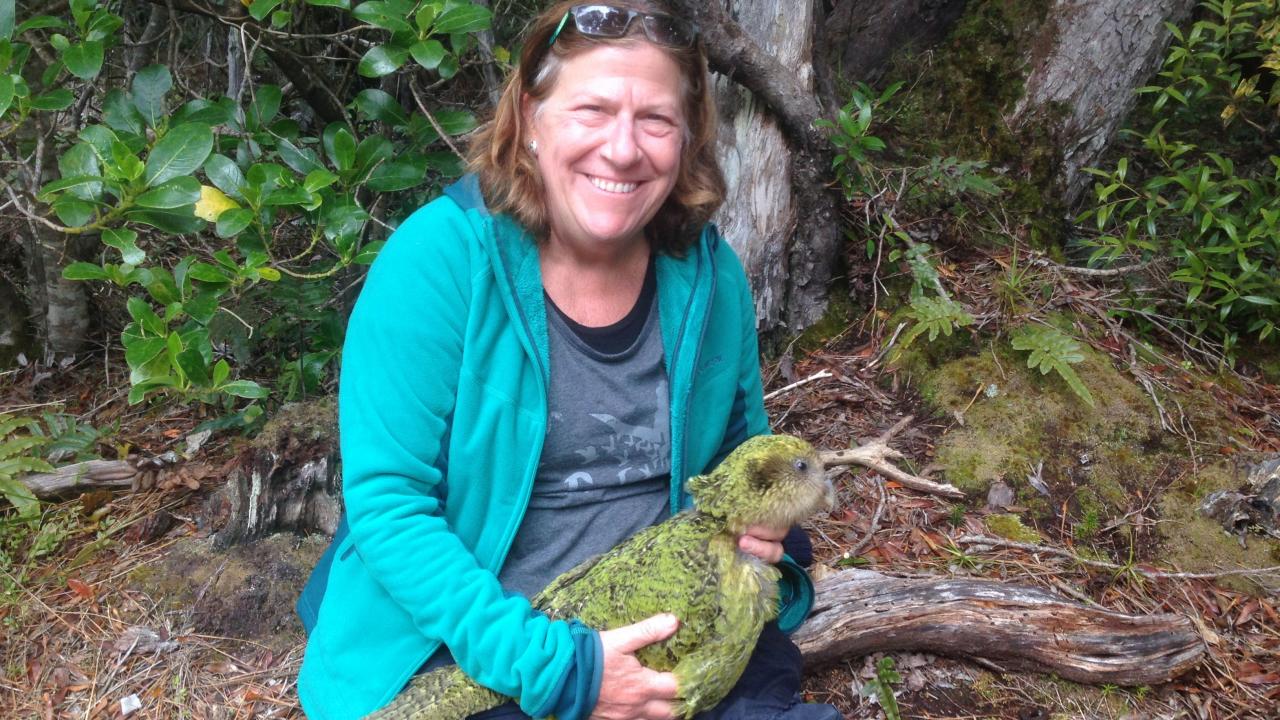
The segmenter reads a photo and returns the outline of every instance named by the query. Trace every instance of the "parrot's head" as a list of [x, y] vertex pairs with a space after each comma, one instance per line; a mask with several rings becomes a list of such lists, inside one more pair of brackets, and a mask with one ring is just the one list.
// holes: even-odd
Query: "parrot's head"
[[749, 438], [728, 455], [712, 472], [690, 479], [688, 486], [696, 507], [700, 512], [724, 519], [730, 531], [740, 533], [753, 523], [784, 529], [803, 520], [819, 510], [831, 507], [834, 502], [834, 491], [818, 453], [809, 443], [797, 437], [784, 435], [763, 435]]

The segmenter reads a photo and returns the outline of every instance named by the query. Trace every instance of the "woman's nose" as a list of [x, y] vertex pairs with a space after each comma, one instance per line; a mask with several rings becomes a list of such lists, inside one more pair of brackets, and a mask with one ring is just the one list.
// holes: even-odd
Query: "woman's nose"
[[633, 164], [640, 159], [640, 150], [636, 141], [637, 126], [633, 118], [623, 116], [615, 119], [611, 126], [609, 135], [602, 149], [603, 156], [618, 167], [625, 167]]

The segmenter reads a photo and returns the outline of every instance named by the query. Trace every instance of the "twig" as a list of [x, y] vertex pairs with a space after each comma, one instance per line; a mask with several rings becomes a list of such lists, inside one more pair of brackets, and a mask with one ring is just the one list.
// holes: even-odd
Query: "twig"
[[873, 480], [879, 494], [879, 501], [871, 520], [866, 534], [860, 542], [845, 553], [847, 557], [857, 557], [872, 540], [877, 530], [882, 514], [888, 503], [888, 493], [882, 480], [877, 478]]
[[434, 116], [427, 108], [421, 98], [419, 92], [416, 79], [411, 77], [409, 83], [410, 90], [416, 104], [420, 111], [426, 118], [441, 138], [457, 157], [465, 162], [466, 158], [462, 152], [455, 146], [449, 136], [438, 122]]
[[820, 455], [826, 467], [856, 464], [870, 469], [911, 489], [952, 499], [964, 499], [964, 493], [953, 485], [937, 483], [906, 472], [893, 465], [890, 461], [904, 458], [902, 454], [888, 446], [888, 441], [914, 419], [908, 415], [876, 439], [852, 449], [836, 451], [823, 451]]
[[1080, 564], [1101, 569], [1120, 571], [1131, 571], [1148, 578], [1157, 579], [1209, 580], [1232, 576], [1257, 576], [1280, 575], [1280, 566], [1261, 568], [1242, 568], [1205, 573], [1148, 571], [1133, 565], [1124, 565], [1081, 557], [1070, 551], [1038, 544], [1024, 543], [986, 535], [965, 535], [956, 539], [957, 544], [979, 545], [1022, 550], [1028, 552], [1050, 554], [1069, 559]]
[[779, 389], [769, 393], [764, 396], [764, 401], [767, 402], [781, 395], [805, 385], [819, 380], [834, 377], [833, 373], [827, 370], [822, 370], [807, 378], [798, 381]]

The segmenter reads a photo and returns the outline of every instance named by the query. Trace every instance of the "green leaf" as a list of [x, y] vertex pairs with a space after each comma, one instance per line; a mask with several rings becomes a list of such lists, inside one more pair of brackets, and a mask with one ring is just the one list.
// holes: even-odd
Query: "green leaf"
[[131, 221], [143, 223], [173, 234], [189, 234], [198, 232], [205, 228], [205, 221], [195, 216], [191, 205], [180, 208], [166, 209], [145, 209], [131, 210], [125, 213], [125, 218]]
[[140, 135], [145, 131], [145, 121], [134, 105], [124, 92], [117, 88], [113, 88], [106, 93], [103, 102], [103, 121], [113, 130]]
[[152, 65], [139, 70], [134, 76], [131, 87], [132, 99], [134, 106], [149, 127], [155, 128], [166, 114], [165, 96], [172, 86], [172, 80], [169, 69], [162, 65]]
[[198, 262], [192, 265], [188, 274], [190, 278], [204, 282], [221, 284], [231, 282], [232, 278], [227, 273], [224, 269], [219, 268], [218, 266], [203, 262]]
[[62, 55], [62, 59], [68, 70], [77, 77], [83, 80], [90, 80], [97, 76], [101, 69], [103, 62], [103, 44], [99, 41], [87, 41], [70, 46]]
[[420, 158], [409, 158], [409, 159], [386, 162], [376, 168], [367, 182], [367, 186], [372, 190], [379, 192], [386, 192], [402, 190], [414, 187], [423, 181], [426, 169], [424, 160]]
[[136, 198], [135, 202], [137, 206], [158, 209], [169, 209], [192, 205], [200, 199], [200, 183], [193, 176], [180, 176], [171, 179], [149, 190]]
[[216, 387], [223, 385], [230, 373], [230, 367], [228, 363], [225, 359], [221, 359], [213, 366], [212, 377], [212, 385]]
[[253, 0], [249, 5], [248, 10], [251, 16], [256, 20], [260, 22], [272, 12], [283, 0]]
[[344, 9], [350, 9], [350, 0], [305, 0], [308, 5], [323, 7], [334, 7]]
[[1054, 371], [1063, 379], [1071, 390], [1091, 407], [1095, 406], [1095, 401], [1090, 392], [1069, 364], [1083, 362], [1084, 356], [1079, 343], [1055, 328], [1041, 325], [1025, 325], [1012, 333], [1011, 342], [1015, 350], [1029, 351], [1027, 366], [1034, 369], [1038, 368], [1042, 375]]
[[125, 339], [125, 358], [130, 368], [135, 369], [144, 367], [165, 352], [167, 345], [164, 337], [135, 337], [131, 340]]
[[408, 125], [408, 119], [399, 103], [390, 95], [382, 90], [374, 89], [367, 89], [362, 91], [356, 96], [355, 103], [358, 109], [371, 119], [386, 122], [398, 126]]
[[356, 153], [356, 142], [353, 135], [345, 128], [339, 128], [333, 135], [330, 157], [336, 168], [343, 172], [350, 170], [354, 166]]
[[0, 117], [2, 117], [11, 105], [15, 92], [15, 85], [12, 77], [8, 72], [0, 71]]
[[219, 215], [216, 225], [216, 234], [222, 238], [228, 238], [237, 235], [252, 224], [254, 216], [253, 211], [246, 209], [230, 209]]
[[323, 165], [314, 151], [308, 148], [300, 148], [288, 140], [282, 138], [277, 141], [277, 147], [282, 161], [293, 170], [304, 175], [316, 170], [323, 169]]
[[269, 396], [269, 391], [261, 386], [256, 382], [244, 380], [239, 380], [223, 384], [218, 388], [221, 392], [238, 397], [250, 399], [260, 399]]
[[394, 45], [379, 45], [370, 49], [360, 60], [357, 67], [358, 73], [364, 77], [375, 78], [392, 73], [405, 63], [409, 55], [409, 51], [402, 47]]
[[53, 203], [52, 207], [61, 222], [70, 227], [81, 227], [90, 223], [96, 215], [95, 207], [91, 204], [68, 195], [64, 195]]
[[[13, 34], [16, 36], [20, 35], [30, 30], [42, 29], [61, 28], [65, 27], [65, 23], [59, 18], [47, 15], [38, 15], [27, 19], [18, 25]], [[0, 0], [1, 5], [4, 0]]]
[[193, 384], [206, 387], [209, 383], [209, 371], [204, 357], [198, 347], [190, 346], [177, 353], [173, 358], [174, 363], [187, 377]]
[[14, 30], [16, 19], [15, 0], [0, 0], [0, 40], [7, 41], [14, 35]]
[[251, 132], [262, 128], [277, 115], [282, 101], [282, 90], [276, 85], [261, 85], [253, 89], [253, 97], [246, 114], [246, 126]]
[[238, 165], [233, 161], [225, 156], [218, 154], [211, 154], [204, 164], [203, 169], [210, 182], [216, 187], [229, 196], [236, 198], [243, 199], [242, 190], [246, 181]]
[[107, 229], [102, 232], [102, 239], [103, 243], [120, 251], [124, 263], [136, 266], [142, 264], [146, 258], [145, 252], [136, 245], [137, 233], [127, 229]]
[[333, 184], [339, 180], [338, 176], [323, 168], [319, 168], [308, 173], [303, 183], [303, 187], [309, 192], [314, 193]]
[[391, 32], [402, 32], [411, 33], [415, 30], [405, 19], [405, 13], [399, 11], [389, 2], [376, 1], [361, 3], [352, 10], [352, 14], [357, 20]]
[[446, 10], [436, 19], [434, 29], [435, 33], [446, 34], [472, 32], [488, 29], [491, 25], [492, 13], [489, 9], [476, 5], [469, 4]]
[[73, 280], [108, 280], [111, 276], [105, 269], [98, 265], [86, 262], [73, 262], [64, 268], [62, 275], [64, 279]]
[[63, 88], [59, 88], [35, 97], [31, 99], [30, 104], [33, 109], [45, 111], [59, 111], [71, 106], [74, 101], [74, 97], [70, 90]]
[[160, 139], [147, 157], [145, 169], [145, 178], [148, 186], [153, 187], [174, 177], [191, 174], [204, 163], [213, 147], [214, 139], [211, 129], [207, 126], [192, 123], [188, 123], [172, 129]]
[[437, 40], [433, 39], [423, 40], [412, 45], [409, 49], [410, 54], [417, 63], [428, 70], [435, 70], [445, 56], [447, 52], [443, 45]]

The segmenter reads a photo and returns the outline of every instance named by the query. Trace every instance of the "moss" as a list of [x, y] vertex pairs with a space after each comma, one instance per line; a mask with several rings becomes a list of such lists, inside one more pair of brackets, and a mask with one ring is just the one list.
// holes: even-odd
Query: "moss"
[[792, 345], [798, 353], [809, 353], [824, 347], [828, 342], [846, 332], [853, 323], [855, 318], [862, 314], [850, 298], [847, 289], [837, 284], [832, 286], [829, 296], [827, 308], [820, 320], [800, 334], [794, 341]]
[[336, 396], [327, 396], [311, 401], [285, 404], [278, 409], [264, 425], [262, 430], [254, 439], [253, 444], [256, 448], [271, 450], [281, 448], [291, 442], [305, 444], [334, 441], [337, 437], [337, 415]]
[[1026, 527], [1019, 516], [1011, 514], [998, 514], [989, 516], [984, 520], [989, 530], [996, 535], [1013, 541], [1028, 543], [1039, 543], [1042, 539], [1041, 535], [1033, 529]]
[[[1180, 569], [1190, 572], [1209, 572], [1223, 569], [1268, 567], [1280, 564], [1280, 542], [1251, 534], [1246, 539], [1246, 546], [1242, 547], [1237, 537], [1230, 535], [1215, 521], [1200, 515], [1197, 508], [1204, 497], [1216, 490], [1237, 490], [1243, 482], [1243, 475], [1223, 462], [1201, 468], [1199, 472], [1187, 475], [1183, 481], [1168, 491], [1159, 502], [1163, 523], [1159, 526], [1165, 556], [1174, 561]], [[1264, 589], [1249, 579], [1229, 576], [1219, 580], [1221, 584], [1245, 592], [1260, 593]], [[1280, 591], [1280, 585], [1271, 580], [1270, 592]]]

